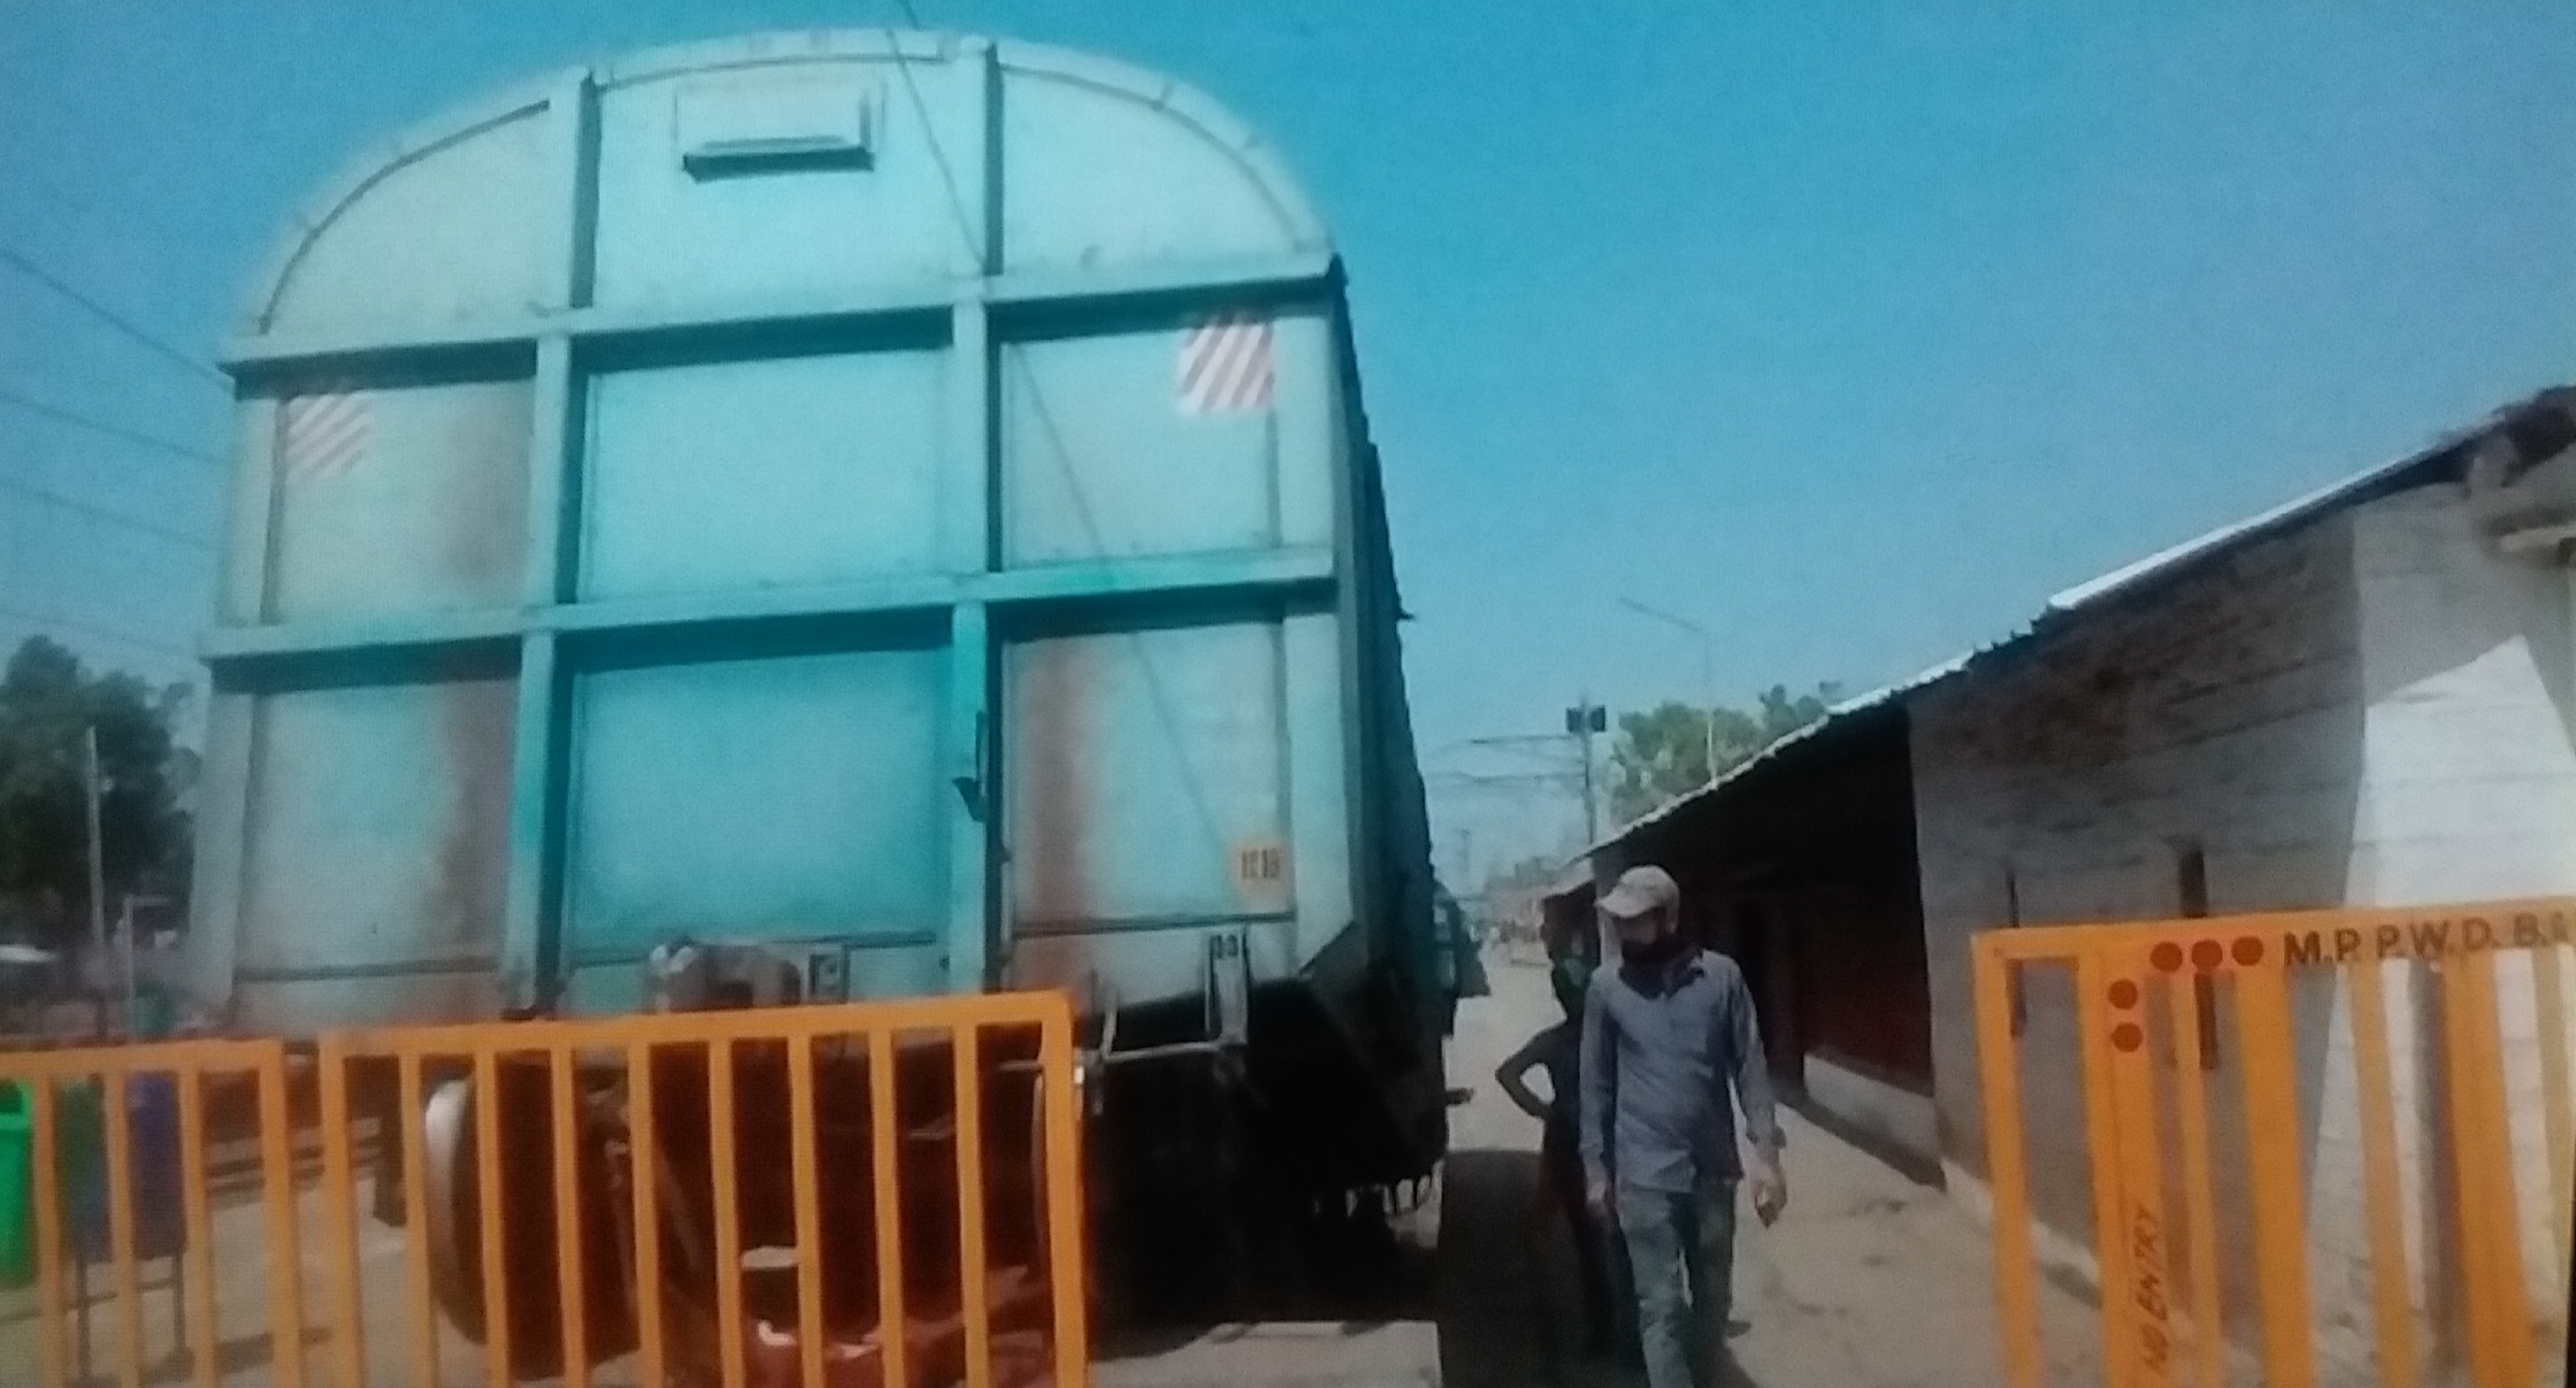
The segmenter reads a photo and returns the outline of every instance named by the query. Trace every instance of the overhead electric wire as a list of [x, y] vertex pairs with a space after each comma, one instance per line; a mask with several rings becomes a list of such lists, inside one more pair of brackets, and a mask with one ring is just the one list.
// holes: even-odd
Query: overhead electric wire
[[102, 639], [118, 642], [134, 647], [192, 659], [196, 658], [196, 652], [175, 644], [76, 619], [46, 614], [0, 605], [0, 617], [14, 618], [40, 627], [79, 632]]
[[243, 229], [236, 223], [205, 217], [199, 209], [157, 201], [145, 215], [133, 206], [101, 197], [99, 188], [87, 186], [76, 188], [40, 172], [35, 166], [21, 163], [7, 168], [1, 176], [13, 190], [23, 195], [25, 205], [50, 204], [50, 209], [83, 212], [92, 222], [117, 224], [121, 234], [145, 238], [156, 246], [232, 238]]
[[[1229, 840], [1192, 764], [1178, 708], [1139, 630], [1122, 633], [1145, 683], [1148, 703], [1183, 768], [1183, 793], [1220, 860], [1229, 852]], [[1038, 380], [1028, 369], [1018, 343], [1004, 342], [1001, 349], [1019, 366], [1033, 415], [1067, 487], [1075, 516], [1095, 554], [1106, 558], [1110, 550], [1078, 469]], [[985, 264], [985, 247], [968, 210], [960, 184], [891, 24], [881, 26], [891, 56], [923, 129], [925, 142], [938, 170], [965, 250], [980, 274]], [[916, 31], [923, 27], [910, 0], [893, 0], [909, 26]]]
[[77, 498], [36, 486], [0, 478], [0, 491], [26, 496], [47, 505], [194, 549], [211, 550], [214, 546], [203, 536], [162, 526], [83, 501]]
[[1426, 789], [1435, 792], [1542, 794], [1555, 795], [1579, 783], [1571, 776], [1506, 776], [1484, 777], [1441, 773], [1425, 777]]
[[70, 426], [175, 456], [221, 466], [225, 460], [213, 454], [151, 435], [130, 430], [63, 407], [30, 397], [0, 386], [0, 403]]
[[12, 248], [0, 244], [0, 260], [83, 309], [136, 344], [229, 393], [232, 388], [231, 380], [207, 363], [178, 348], [71, 285]]
[[[921, 122], [928, 148], [943, 182], [950, 207], [969, 256], [976, 262], [979, 273], [983, 266], [985, 248], [966, 207], [960, 183], [939, 139], [936, 127], [891, 25], [884, 27], [889, 54], [906, 89], [917, 119]], [[910, 29], [920, 31], [923, 27], [911, 0], [894, 0]]]

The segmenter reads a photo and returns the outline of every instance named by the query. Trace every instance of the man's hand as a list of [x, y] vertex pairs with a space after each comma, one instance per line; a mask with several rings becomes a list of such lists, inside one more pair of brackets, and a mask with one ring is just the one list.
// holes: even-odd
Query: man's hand
[[1748, 1174], [1752, 1204], [1757, 1217], [1765, 1227], [1771, 1227], [1785, 1207], [1787, 1192], [1785, 1178], [1776, 1155], [1756, 1160]]
[[1586, 1183], [1586, 1203], [1593, 1216], [1606, 1218], [1610, 1212], [1611, 1194], [1609, 1183], [1605, 1180], [1591, 1180]]

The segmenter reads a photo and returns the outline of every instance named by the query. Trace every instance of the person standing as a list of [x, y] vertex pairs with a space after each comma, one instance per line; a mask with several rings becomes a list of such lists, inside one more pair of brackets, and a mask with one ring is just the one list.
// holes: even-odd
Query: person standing
[[1615, 1213], [1631, 1264], [1648, 1388], [1704, 1388], [1721, 1354], [1730, 1321], [1737, 1186], [1749, 1176], [1738, 1149], [1728, 1090], [1743, 1111], [1754, 1211], [1766, 1226], [1778, 1217], [1788, 1194], [1780, 1160], [1782, 1141], [1751, 993], [1734, 961], [1688, 943], [1679, 932], [1679, 888], [1663, 868], [1629, 868], [1599, 903], [1598, 912], [1619, 940], [1620, 964], [1595, 973], [1586, 996], [1580, 1054], [1580, 1141], [1589, 1201], [1597, 1212]]
[[[1618, 1322], [1612, 1286], [1610, 1237], [1588, 1197], [1577, 1127], [1582, 1022], [1592, 969], [1588, 960], [1570, 956], [1557, 959], [1551, 967], [1551, 981], [1564, 1019], [1538, 1033], [1499, 1065], [1495, 1075], [1498, 1085], [1517, 1107], [1543, 1123], [1541, 1168], [1548, 1188], [1565, 1217], [1573, 1240], [1589, 1352], [1601, 1356], [1613, 1350]], [[1532, 1070], [1545, 1070], [1550, 1090], [1544, 1100], [1529, 1087], [1528, 1076]]]

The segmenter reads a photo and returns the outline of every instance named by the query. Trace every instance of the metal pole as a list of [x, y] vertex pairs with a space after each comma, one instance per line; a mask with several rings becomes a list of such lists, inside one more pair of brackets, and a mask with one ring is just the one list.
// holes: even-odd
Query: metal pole
[[137, 997], [138, 993], [137, 948], [133, 902], [133, 896], [129, 893], [123, 899], [120, 915], [119, 932], [123, 941], [125, 1008], [125, 1031], [129, 1039], [136, 1037]]
[[1718, 776], [1716, 718], [1717, 709], [1713, 669], [1713, 648], [1705, 633], [1701, 633], [1702, 683], [1706, 705], [1704, 709], [1705, 764], [1709, 783], [1713, 784]]
[[1709, 632], [1700, 624], [1622, 596], [1619, 602], [1634, 612], [1686, 632], [1696, 639], [1700, 647], [1701, 681], [1705, 702], [1703, 713], [1705, 767], [1708, 780], [1713, 782], [1718, 775], [1716, 717], [1718, 705], [1714, 675], [1713, 642]]
[[75, 1278], [74, 1285], [75, 1328], [79, 1346], [77, 1365], [79, 1380], [85, 1383], [91, 1379], [91, 1318], [87, 1282], [87, 1257], [85, 1242], [75, 1233], [72, 1237]]
[[[2576, 1328], [2576, 1249], [2571, 1249], [2567, 1255], [2568, 1261], [2563, 1285], [2566, 1289], [2568, 1325]], [[2562, 1383], [2576, 1384], [2576, 1333], [2570, 1333], [2565, 1339], [2563, 1352], [2565, 1368]], [[2571, 564], [2564, 558], [2565, 548], [2561, 545], [2562, 564], [2570, 602], [2576, 602], [2576, 564]]]
[[89, 859], [89, 885], [92, 958], [105, 964], [107, 932], [104, 906], [101, 772], [96, 728], [94, 724], [84, 728], [84, 751]]
[[1579, 750], [1582, 765], [1581, 780], [1585, 819], [1585, 841], [1587, 848], [1599, 840], [1593, 752], [1593, 705], [1587, 694], [1578, 706], [1577, 715]]

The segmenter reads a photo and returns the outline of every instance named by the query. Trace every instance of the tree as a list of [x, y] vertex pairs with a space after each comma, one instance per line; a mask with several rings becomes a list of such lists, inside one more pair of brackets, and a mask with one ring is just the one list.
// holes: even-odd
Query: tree
[[110, 898], [130, 892], [177, 897], [184, 894], [189, 866], [190, 821], [178, 801], [179, 781], [189, 774], [192, 760], [174, 744], [170, 727], [187, 699], [184, 685], [156, 691], [131, 674], [89, 672], [72, 652], [47, 638], [33, 637], [19, 647], [0, 674], [0, 904], [13, 904], [34, 923], [45, 944], [59, 944], [74, 933], [88, 903], [88, 828], [84, 733], [93, 726], [97, 733], [101, 778], [101, 837], [105, 884]]
[[1620, 714], [1609, 759], [1609, 803], [1613, 820], [1624, 823], [1712, 779], [1709, 756], [1713, 739], [1719, 773], [1744, 759], [1759, 747], [1760, 724], [1740, 710], [1721, 708], [1711, 712], [1672, 700], [1647, 711]]
[[1759, 695], [1759, 718], [1764, 746], [1823, 718], [1830, 707], [1842, 699], [1841, 687], [1832, 681], [1819, 685], [1814, 692], [1791, 697], [1785, 686], [1776, 685]]
[[[1837, 686], [1825, 683], [1812, 692], [1794, 696], [1778, 684], [1758, 695], [1755, 712], [1723, 707], [1711, 712], [1670, 701], [1648, 711], [1621, 714], [1609, 759], [1609, 801], [1614, 821], [1626, 823], [1734, 768], [1780, 738], [1819, 719], [1840, 696]], [[1716, 763], [1713, 774], [1709, 756], [1713, 724]]]

